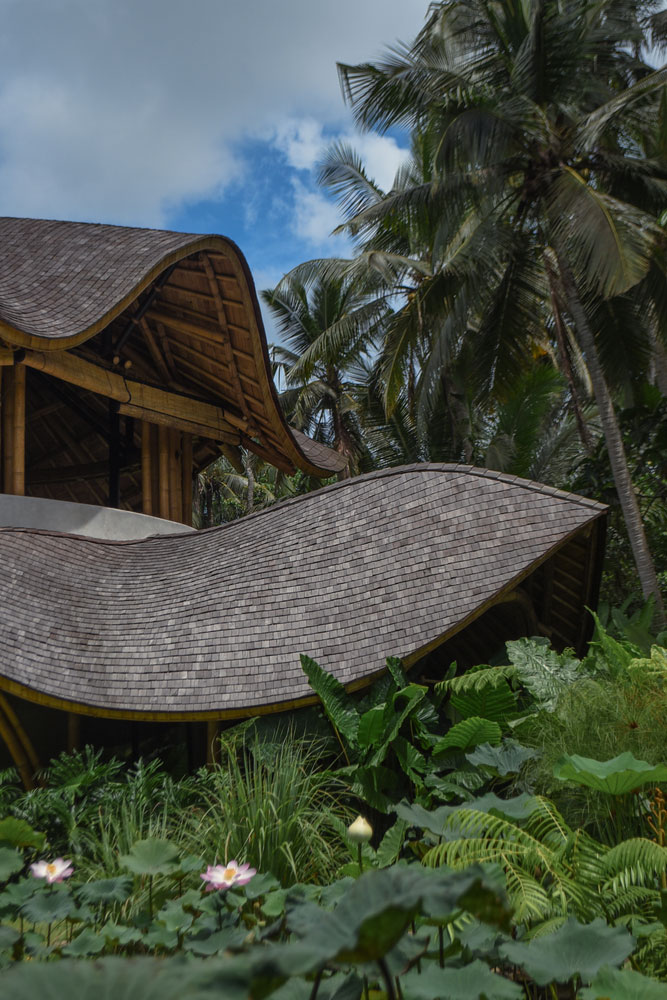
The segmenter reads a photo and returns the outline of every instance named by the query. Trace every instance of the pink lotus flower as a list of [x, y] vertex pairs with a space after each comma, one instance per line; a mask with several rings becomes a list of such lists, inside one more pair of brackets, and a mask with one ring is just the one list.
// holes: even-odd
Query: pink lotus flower
[[246, 885], [256, 873], [256, 869], [251, 868], [248, 863], [239, 865], [235, 859], [224, 865], [208, 866], [207, 871], [199, 876], [206, 882], [205, 891], [226, 890], [235, 885]]
[[31, 864], [31, 868], [33, 876], [39, 878], [44, 878], [48, 884], [58, 883], [71, 876], [73, 872], [71, 861], [60, 858], [56, 858], [53, 862], [48, 862], [44, 860]]

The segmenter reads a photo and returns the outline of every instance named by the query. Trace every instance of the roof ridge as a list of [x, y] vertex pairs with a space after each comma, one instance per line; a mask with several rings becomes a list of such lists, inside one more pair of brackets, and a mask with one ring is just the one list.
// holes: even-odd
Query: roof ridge
[[355, 486], [363, 482], [411, 473], [424, 473], [433, 472], [462, 474], [505, 483], [601, 512], [607, 511], [608, 506], [600, 502], [530, 480], [493, 470], [456, 463], [415, 463], [413, 464], [380, 469], [332, 483], [317, 490], [280, 500], [276, 503], [222, 524], [200, 529], [195, 532], [190, 531], [165, 535], [158, 534], [136, 539], [98, 539], [93, 537], [46, 529], [8, 526], [0, 526], [0, 531], [11, 531], [67, 537], [79, 537], [86, 541], [108, 545], [126, 545], [139, 544], [153, 539], [178, 538], [188, 537], [193, 539], [216, 532], [227, 530], [239, 524], [268, 515], [330, 492]]

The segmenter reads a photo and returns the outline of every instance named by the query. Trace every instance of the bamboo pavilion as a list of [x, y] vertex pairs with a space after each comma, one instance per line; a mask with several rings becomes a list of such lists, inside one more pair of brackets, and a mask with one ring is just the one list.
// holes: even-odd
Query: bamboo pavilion
[[[98, 225], [8, 218], [0, 220], [0, 334], [2, 485], [0, 517], [0, 736], [28, 787], [40, 761], [67, 745], [135, 743], [149, 726], [179, 726], [189, 743], [210, 752], [220, 722], [313, 703], [299, 660], [301, 652], [316, 659], [352, 691], [381, 674], [387, 656], [396, 655], [418, 672], [433, 652], [464, 665], [484, 661], [504, 639], [537, 633], [581, 651], [589, 633], [585, 607], [597, 603], [607, 508], [600, 504], [537, 484], [466, 466], [420, 465], [345, 480], [345, 458], [288, 426], [279, 406], [252, 277], [238, 248], [225, 238]], [[221, 453], [238, 469], [246, 448], [283, 471], [340, 479], [336, 484], [218, 528], [197, 532], [191, 528], [193, 475]]]

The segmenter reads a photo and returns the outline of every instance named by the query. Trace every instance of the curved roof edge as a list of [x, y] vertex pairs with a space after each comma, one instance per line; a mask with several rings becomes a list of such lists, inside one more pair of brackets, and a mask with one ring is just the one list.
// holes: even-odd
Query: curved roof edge
[[[3, 227], [11, 227], [11, 223], [28, 223], [60, 228], [63, 232], [96, 231], [103, 237], [104, 231], [130, 234], [154, 241], [157, 245], [168, 244], [170, 249], [159, 248], [152, 254], [143, 254], [150, 258], [127, 290], [104, 307], [94, 320], [72, 334], [47, 336], [18, 323], [16, 315], [12, 320], [8, 313], [20, 313], [20, 307], [6, 308], [3, 283], [0, 279], [0, 338], [13, 347], [49, 352], [80, 346], [103, 330], [130, 305], [153, 282], [178, 263], [201, 252], [212, 251], [224, 254], [234, 265], [242, 277], [261, 351], [264, 377], [274, 411], [273, 417], [282, 432], [282, 445], [295, 466], [308, 474], [320, 477], [338, 474], [347, 467], [347, 459], [336, 451], [310, 439], [289, 426], [284, 418], [273, 379], [266, 336], [254, 282], [247, 262], [238, 245], [226, 237], [216, 234], [183, 234], [157, 230], [58, 220], [39, 220], [5, 217], [0, 220], [0, 239]], [[85, 265], [86, 247], [80, 246], [80, 270]], [[11, 267], [11, 256], [2, 261], [3, 250], [0, 242], [0, 260], [6, 268]], [[45, 304], [41, 310], [42, 315], [49, 310]], [[11, 246], [3, 252], [10, 254]]]

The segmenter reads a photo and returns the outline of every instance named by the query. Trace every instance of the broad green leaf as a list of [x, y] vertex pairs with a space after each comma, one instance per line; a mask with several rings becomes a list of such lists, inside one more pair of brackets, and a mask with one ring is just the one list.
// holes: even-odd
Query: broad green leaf
[[125, 902], [133, 892], [133, 880], [131, 876], [119, 876], [114, 878], [96, 880], [79, 886], [76, 891], [77, 898], [85, 903], [93, 905], [98, 903]]
[[154, 924], [142, 938], [142, 942], [146, 947], [151, 949], [158, 948], [169, 950], [175, 949], [179, 944], [179, 935], [177, 931], [172, 930], [165, 926]]
[[20, 933], [16, 928], [8, 925], [0, 925], [0, 950], [7, 950], [13, 948], [14, 944], [20, 939]]
[[89, 928], [85, 928], [72, 941], [62, 949], [64, 955], [71, 957], [87, 957], [100, 954], [100, 952], [104, 950], [106, 943], [105, 937]]
[[633, 970], [627, 969], [617, 969], [604, 967], [598, 972], [590, 986], [583, 989], [578, 993], [578, 1000], [667, 1000], [667, 984], [650, 979]]
[[200, 956], [210, 956], [226, 950], [233, 950], [241, 948], [248, 932], [246, 928], [231, 927], [208, 934], [190, 935], [184, 942], [183, 946], [185, 950]]
[[129, 854], [119, 856], [119, 863], [137, 875], [147, 875], [172, 874], [178, 870], [178, 864], [179, 850], [167, 840], [152, 838], [148, 838], [135, 842], [132, 846]]
[[378, 705], [363, 714], [360, 719], [358, 731], [358, 743], [360, 747], [364, 747], [374, 746], [380, 739], [384, 731], [384, 705]]
[[500, 727], [496, 722], [492, 722], [482, 718], [472, 717], [462, 721], [451, 727], [446, 736], [433, 747], [433, 754], [440, 754], [450, 750], [464, 750], [471, 749], [481, 744], [488, 743], [495, 745], [501, 742], [502, 735]]
[[616, 796], [627, 794], [647, 784], [657, 784], [667, 780], [667, 765], [662, 764], [654, 766], [644, 761], [637, 760], [631, 752], [627, 751], [614, 758], [603, 762], [577, 755], [563, 755], [554, 766], [554, 776], [562, 781], [568, 781]]
[[588, 984], [603, 966], [619, 966], [631, 953], [636, 942], [624, 928], [609, 926], [601, 917], [586, 925], [582, 925], [571, 916], [555, 933], [538, 937], [528, 942], [505, 942], [499, 949], [500, 955], [508, 961], [521, 967], [542, 987], [554, 982], [567, 983], [577, 974]]
[[399, 857], [404, 842], [407, 823], [399, 818], [388, 831], [384, 835], [378, 847], [376, 854], [376, 862], [379, 867], [385, 867], [393, 863]]
[[338, 680], [322, 668], [311, 658], [302, 654], [300, 658], [302, 668], [311, 686], [320, 699], [326, 714], [336, 729], [352, 747], [356, 746], [359, 726], [359, 716], [343, 686]]
[[541, 638], [524, 638], [506, 643], [507, 652], [520, 680], [535, 700], [538, 706], [547, 710], [553, 710], [560, 696], [582, 673], [581, 663], [567, 651], [560, 654], [550, 648], [549, 639]]
[[75, 901], [68, 888], [64, 886], [54, 885], [37, 892], [21, 906], [21, 913], [34, 923], [51, 923], [74, 915], [77, 909]]
[[466, 759], [476, 767], [483, 766], [490, 767], [500, 775], [514, 774], [519, 772], [525, 762], [538, 756], [537, 750], [525, 747], [513, 740], [504, 740], [501, 746], [495, 747], [490, 744], [483, 744], [476, 748], [472, 753], [466, 754]]
[[516, 706], [517, 696], [510, 688], [506, 680], [501, 678], [493, 684], [489, 684], [477, 690], [451, 695], [450, 702], [463, 719], [474, 717], [479, 717], [500, 723], [505, 723], [516, 714]]
[[22, 855], [14, 849], [9, 847], [0, 847], [0, 882], [4, 882], [23, 868], [24, 862]]
[[100, 959], [94, 962], [83, 962], [78, 959], [65, 959], [59, 962], [36, 962], [18, 963], [10, 970], [3, 973], [3, 994], [12, 1000], [91, 1000], [170, 1000], [179, 1000], [188, 995], [188, 971], [180, 962], [140, 958], [131, 960], [113, 957]]
[[269, 872], [259, 873], [253, 877], [249, 883], [244, 887], [246, 897], [250, 900], [254, 900], [279, 888], [281, 883]]
[[155, 918], [156, 922], [162, 925], [170, 932], [183, 933], [191, 928], [193, 921], [193, 914], [185, 911], [183, 908], [181, 900], [169, 900], [157, 913]]
[[350, 790], [365, 803], [381, 812], [387, 811], [391, 804], [394, 792], [398, 787], [398, 778], [396, 773], [391, 769], [381, 765], [372, 767], [357, 767], [354, 771], [354, 781]]
[[449, 1000], [521, 1000], [524, 996], [523, 988], [518, 984], [493, 973], [484, 962], [477, 960], [462, 968], [448, 968], [442, 969], [432, 963], [420, 973], [415, 969], [400, 978], [401, 988], [405, 1000], [432, 1000], [436, 997], [445, 997]]
[[472, 811], [518, 821], [529, 818], [539, 805], [539, 799], [526, 793], [509, 799], [501, 799], [493, 793], [487, 794], [460, 805], [450, 806], [441, 806], [432, 811], [427, 810], [417, 803], [411, 804], [404, 801], [398, 804], [395, 808], [397, 815], [410, 825], [427, 830], [439, 836], [452, 829], [452, 818], [462, 811]]
[[[415, 711], [424, 699], [428, 689], [420, 685], [411, 684], [397, 692], [393, 695], [391, 705], [386, 707], [384, 724], [385, 728], [381, 742], [370, 761], [371, 765], [376, 766], [382, 763], [389, 748], [398, 735], [402, 726]], [[391, 708], [395, 710], [392, 715]]]
[[33, 848], [38, 850], [42, 848], [46, 839], [46, 835], [35, 831], [25, 820], [12, 817], [6, 817], [0, 821], [0, 844], [21, 848]]
[[398, 689], [404, 688], [407, 684], [407, 678], [403, 668], [401, 659], [397, 657], [390, 657], [386, 659], [387, 669]]

